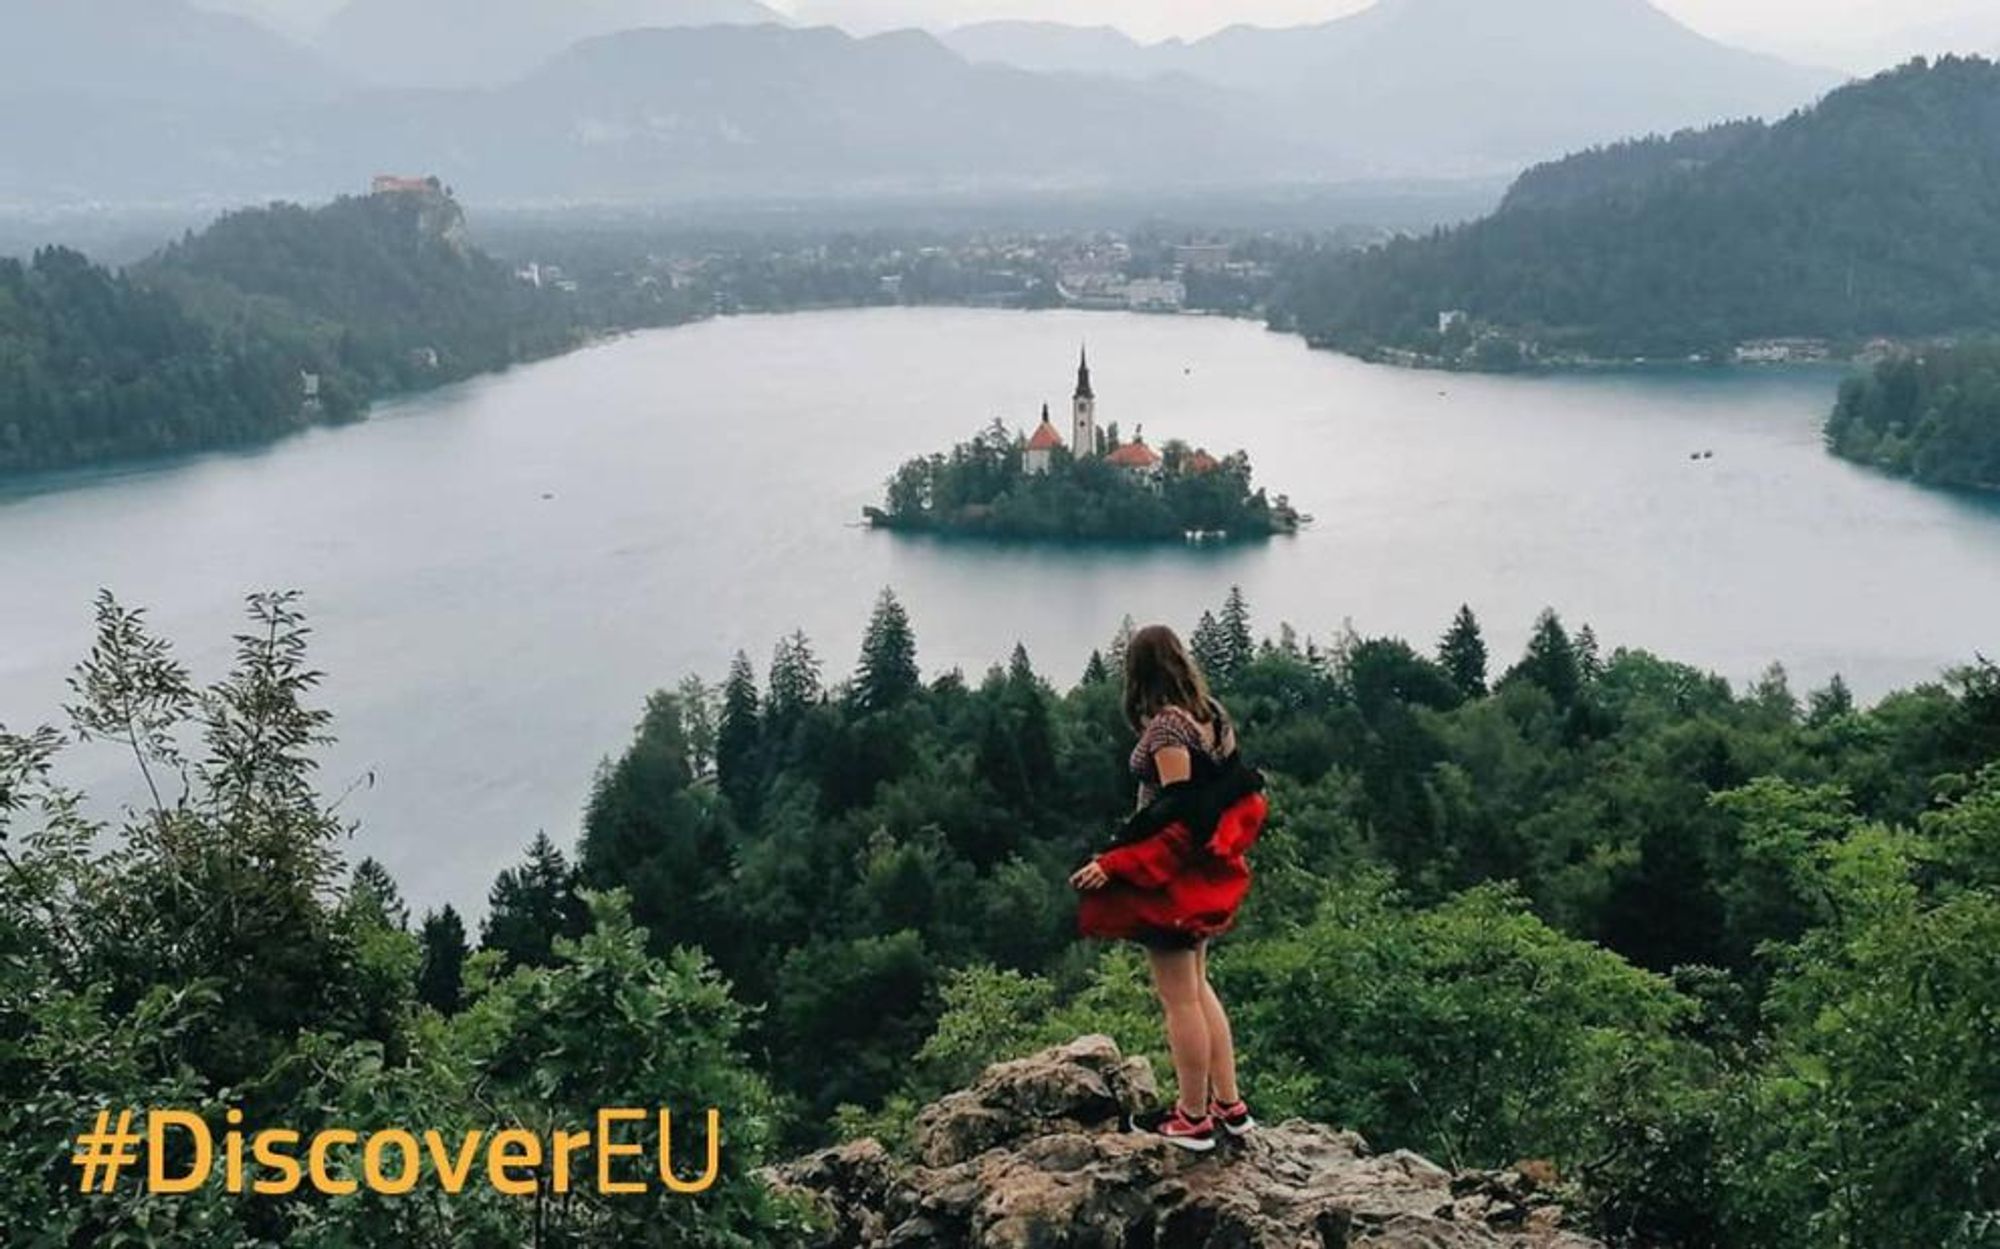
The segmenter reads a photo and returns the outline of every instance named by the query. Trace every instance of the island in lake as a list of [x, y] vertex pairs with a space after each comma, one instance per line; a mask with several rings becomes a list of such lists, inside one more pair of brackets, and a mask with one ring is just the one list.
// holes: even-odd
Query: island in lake
[[1282, 495], [1272, 498], [1254, 484], [1249, 457], [1240, 451], [1220, 458], [1176, 438], [1153, 448], [1137, 429], [1129, 441], [1121, 439], [1116, 423], [1099, 427], [1087, 351], [1080, 356], [1068, 438], [1053, 424], [1047, 404], [1032, 434], [1019, 434], [999, 419], [951, 451], [908, 460], [889, 480], [883, 506], [864, 509], [871, 526], [893, 530], [1031, 539], [1234, 540], [1293, 533], [1307, 520]]

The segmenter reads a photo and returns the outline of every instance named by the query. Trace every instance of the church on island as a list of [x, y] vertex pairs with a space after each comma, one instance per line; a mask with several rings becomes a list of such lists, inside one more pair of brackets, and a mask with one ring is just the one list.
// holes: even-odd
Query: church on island
[[914, 532], [1041, 540], [1193, 541], [1258, 539], [1296, 531], [1305, 520], [1282, 495], [1272, 498], [1253, 484], [1248, 457], [1238, 452], [1222, 460], [1177, 438], [1150, 446], [1136, 426], [1130, 439], [1121, 438], [1116, 421], [1100, 427], [1088, 353], [1080, 355], [1066, 435], [1044, 403], [1038, 425], [1024, 436], [998, 417], [947, 452], [907, 459], [886, 482], [882, 506], [862, 509], [869, 527]]
[[[1168, 469], [1160, 453], [1146, 444], [1142, 435], [1135, 435], [1131, 441], [1109, 445], [1109, 439], [1099, 431], [1096, 420], [1095, 400], [1086, 347], [1080, 353], [1077, 382], [1072, 402], [1071, 430], [1066, 449], [1076, 461], [1102, 456], [1105, 463], [1125, 471], [1134, 478], [1150, 484], [1158, 484]], [[1057, 453], [1065, 448], [1065, 439], [1052, 421], [1049, 405], [1044, 404], [1039, 425], [1025, 443], [1023, 465], [1028, 474], [1045, 475], [1051, 471]], [[1206, 450], [1196, 450], [1175, 467], [1184, 473], [1207, 473], [1221, 466]]]

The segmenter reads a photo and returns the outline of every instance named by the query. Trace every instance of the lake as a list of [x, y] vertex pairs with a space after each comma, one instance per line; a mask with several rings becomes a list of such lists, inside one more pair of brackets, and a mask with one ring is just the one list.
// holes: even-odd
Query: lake
[[[833, 676], [849, 671], [872, 601], [892, 585], [912, 613], [925, 669], [981, 672], [1023, 641], [1041, 671], [1066, 687], [1126, 615], [1187, 626], [1240, 583], [1264, 632], [1284, 621], [1324, 640], [1352, 627], [1430, 645], [1462, 601], [1479, 612], [1498, 663], [1512, 659], [1545, 604], [1614, 645], [1646, 647], [1744, 681], [1782, 660], [1800, 691], [1840, 671], [1863, 696], [1923, 681], [2000, 643], [2000, 506], [1887, 480], [1825, 455], [1818, 434], [1840, 373], [1824, 369], [1694, 371], [1545, 378], [1436, 375], [1369, 366], [1238, 321], [1111, 314], [889, 309], [726, 319], [641, 335], [380, 408], [366, 424], [305, 434], [256, 451], [16, 483], [0, 491], [0, 721], [17, 729], [58, 716], [66, 671], [88, 648], [92, 593], [104, 585], [151, 616], [202, 678], [220, 674], [246, 592], [303, 589], [341, 742], [326, 755], [325, 787], [336, 792], [372, 776], [341, 808], [362, 823], [351, 851], [383, 859], [417, 908], [448, 900], [479, 914], [487, 885], [539, 828], [569, 844], [597, 761], [622, 749], [650, 691], [694, 671], [716, 680], [739, 647], [763, 663], [780, 634], [805, 628]], [[1101, 421], [1253, 456], [1260, 480], [1318, 519], [1306, 534], [1253, 547], [1041, 549], [895, 537], [856, 527], [899, 461], [955, 442], [997, 415], [1026, 428], [1047, 400], [1062, 423], [1082, 340], [1088, 339]], [[93, 748], [71, 774], [87, 781], [116, 762]]]

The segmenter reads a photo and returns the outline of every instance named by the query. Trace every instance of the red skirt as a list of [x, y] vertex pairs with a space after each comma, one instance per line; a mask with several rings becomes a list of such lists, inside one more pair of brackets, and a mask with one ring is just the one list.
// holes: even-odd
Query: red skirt
[[1252, 877], [1245, 855], [1258, 836], [1269, 810], [1263, 794], [1252, 794], [1226, 809], [1206, 847], [1196, 847], [1186, 826], [1176, 823], [1145, 839], [1101, 854], [1096, 861], [1112, 879], [1104, 888], [1082, 894], [1077, 921], [1083, 936], [1104, 939], [1129, 939], [1169, 945], [1188, 945], [1228, 932], [1249, 889]]

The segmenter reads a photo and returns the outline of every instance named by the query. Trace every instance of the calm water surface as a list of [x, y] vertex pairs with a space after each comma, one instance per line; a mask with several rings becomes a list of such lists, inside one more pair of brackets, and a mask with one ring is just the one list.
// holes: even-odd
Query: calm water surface
[[[91, 594], [102, 585], [143, 606], [204, 678], [221, 671], [243, 593], [265, 587], [304, 589], [342, 741], [325, 760], [329, 790], [374, 776], [343, 808], [363, 823], [353, 849], [385, 860], [417, 906], [447, 900], [480, 911], [486, 885], [538, 828], [570, 840], [597, 761], [622, 747], [647, 692], [692, 671], [716, 678], [739, 647], [761, 660], [781, 633], [804, 627], [836, 675], [848, 669], [874, 595], [893, 585], [912, 611], [926, 668], [982, 670], [1022, 640], [1041, 669], [1065, 684], [1126, 614], [1186, 625], [1240, 582], [1266, 630], [1285, 620], [1322, 639], [1353, 625], [1429, 643], [1461, 601], [1479, 612], [1497, 655], [1512, 656], [1544, 604], [1616, 645], [1645, 646], [1743, 680], [1780, 659], [1801, 689], [1839, 671], [1866, 695], [1924, 680], [2000, 642], [2000, 507], [1871, 476], [1822, 453], [1818, 430], [1838, 375], [1818, 370], [1520, 379], [1420, 374], [1367, 366], [1236, 321], [1087, 314], [880, 310], [725, 320], [648, 334], [381, 409], [363, 426], [312, 432], [261, 451], [21, 484], [0, 498], [0, 721], [19, 727], [56, 716], [67, 670], [87, 647]], [[1045, 400], [1065, 412], [1078, 340], [1089, 337], [1101, 420], [1253, 455], [1262, 479], [1319, 519], [1304, 536], [1244, 550], [1063, 551], [895, 538], [852, 526], [900, 459], [949, 444], [998, 414], [1025, 425]], [[82, 755], [83, 780], [113, 761]]]

